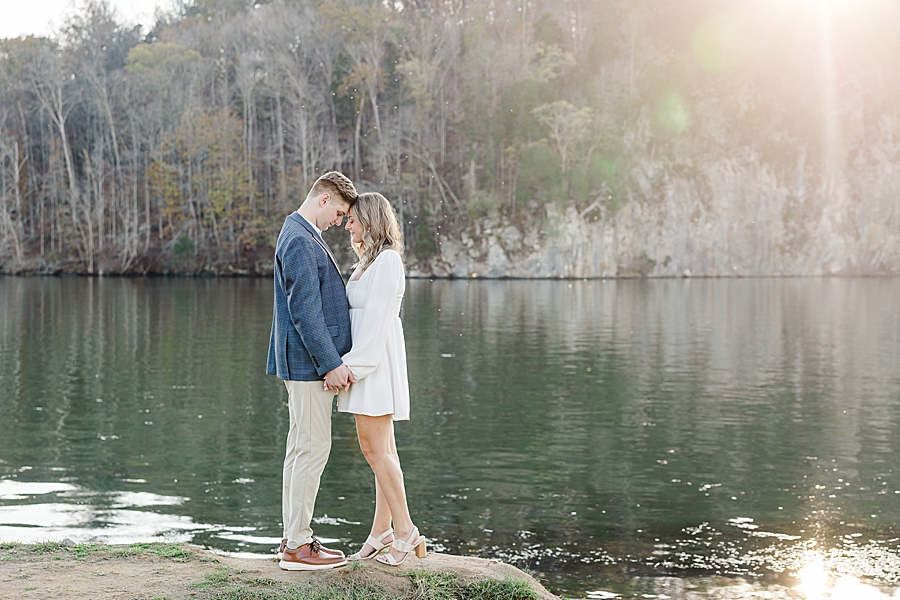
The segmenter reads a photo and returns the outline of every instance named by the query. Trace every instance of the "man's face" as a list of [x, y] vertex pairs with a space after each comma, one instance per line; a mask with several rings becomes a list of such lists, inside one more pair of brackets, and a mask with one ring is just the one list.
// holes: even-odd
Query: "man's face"
[[349, 211], [350, 207], [348, 203], [339, 198], [331, 198], [329, 194], [323, 194], [320, 204], [319, 218], [317, 220], [317, 226], [324, 231], [333, 226], [339, 226]]

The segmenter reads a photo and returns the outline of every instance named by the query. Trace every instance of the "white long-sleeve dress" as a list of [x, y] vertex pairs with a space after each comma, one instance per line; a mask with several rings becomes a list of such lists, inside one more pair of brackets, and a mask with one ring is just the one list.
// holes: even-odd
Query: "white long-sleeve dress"
[[338, 411], [373, 416], [393, 415], [393, 420], [408, 420], [410, 406], [405, 343], [399, 312], [405, 288], [405, 271], [399, 254], [391, 249], [380, 253], [358, 280], [349, 282], [347, 288], [351, 319], [352, 349], [342, 358], [357, 380], [348, 390], [339, 394]]

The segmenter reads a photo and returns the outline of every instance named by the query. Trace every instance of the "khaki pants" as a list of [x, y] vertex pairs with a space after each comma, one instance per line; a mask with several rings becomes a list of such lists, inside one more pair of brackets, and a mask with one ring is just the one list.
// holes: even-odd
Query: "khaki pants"
[[284, 381], [288, 394], [290, 422], [283, 471], [283, 483], [282, 506], [284, 530], [283, 537], [288, 539], [288, 547], [295, 548], [312, 541], [311, 521], [321, 477], [328, 459], [331, 447], [331, 422], [332, 404], [334, 392], [323, 391], [323, 381]]

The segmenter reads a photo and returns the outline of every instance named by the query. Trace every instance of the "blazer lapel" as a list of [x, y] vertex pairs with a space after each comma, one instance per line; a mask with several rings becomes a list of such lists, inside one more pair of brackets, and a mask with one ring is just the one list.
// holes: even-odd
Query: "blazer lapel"
[[318, 232], [314, 230], [307, 220], [296, 212], [291, 214], [291, 218], [299, 222], [312, 236], [315, 241], [327, 254], [342, 280], [343, 280], [343, 275], [342, 275], [336, 259], [328, 246], [321, 237]]
[[333, 264], [339, 275], [343, 278], [340, 271], [337, 261], [332, 252], [328, 246], [320, 236], [317, 232], [313, 232], [313, 236], [316, 241], [325, 251], [331, 260]]

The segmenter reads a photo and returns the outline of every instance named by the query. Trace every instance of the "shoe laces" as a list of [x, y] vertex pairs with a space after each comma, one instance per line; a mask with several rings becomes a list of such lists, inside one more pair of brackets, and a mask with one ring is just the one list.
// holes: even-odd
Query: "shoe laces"
[[315, 538], [314, 537], [310, 543], [310, 551], [313, 553], [317, 553], [317, 554], [322, 550], [322, 546], [320, 542]]

